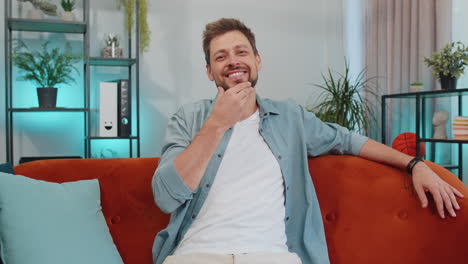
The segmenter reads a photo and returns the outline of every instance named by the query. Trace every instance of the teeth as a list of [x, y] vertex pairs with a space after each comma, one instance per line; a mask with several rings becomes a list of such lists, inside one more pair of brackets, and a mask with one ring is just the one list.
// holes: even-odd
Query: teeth
[[228, 77], [233, 77], [242, 75], [245, 73], [241, 72], [236, 72], [228, 75], [230, 76]]

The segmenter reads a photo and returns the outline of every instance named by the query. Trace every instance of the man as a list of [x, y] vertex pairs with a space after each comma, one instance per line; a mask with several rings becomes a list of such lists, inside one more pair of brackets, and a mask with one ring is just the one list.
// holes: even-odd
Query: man
[[309, 173], [307, 157], [328, 154], [349, 154], [403, 168], [408, 167], [412, 172], [414, 186], [424, 208], [429, 203], [424, 192], [431, 191], [441, 217], [445, 217], [445, 209], [452, 217], [456, 216], [455, 210], [460, 209], [455, 196], [463, 197], [461, 193], [443, 181], [422, 162], [337, 125], [323, 123], [302, 107], [291, 101], [279, 102], [258, 97], [255, 88], [261, 68], [261, 58], [256, 48], [254, 35], [243, 23], [234, 19], [221, 19], [207, 25], [203, 38], [207, 75], [218, 86], [218, 95], [214, 101], [204, 100], [183, 107], [170, 119], [159, 165], [153, 179], [153, 190], [156, 202], [163, 211], [172, 214], [169, 226], [157, 235], [153, 248], [154, 263], [205, 263], [283, 263], [287, 264], [306, 263], [329, 263], [325, 238], [318, 202]]

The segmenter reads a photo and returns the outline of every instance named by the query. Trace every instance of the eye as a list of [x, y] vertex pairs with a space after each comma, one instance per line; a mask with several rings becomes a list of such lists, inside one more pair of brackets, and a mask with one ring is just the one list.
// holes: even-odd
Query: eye
[[240, 49], [239, 54], [247, 54], [247, 51], [245, 50], [241, 50]]
[[219, 55], [221, 56], [216, 56], [215, 59], [216, 61], [220, 61], [224, 59], [226, 57], [223, 55]]

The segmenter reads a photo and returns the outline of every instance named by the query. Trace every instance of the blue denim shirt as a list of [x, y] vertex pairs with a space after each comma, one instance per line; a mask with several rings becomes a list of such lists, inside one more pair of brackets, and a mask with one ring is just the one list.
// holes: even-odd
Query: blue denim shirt
[[[285, 220], [288, 251], [297, 253], [304, 264], [324, 264], [329, 263], [329, 259], [322, 220], [316, 193], [309, 173], [308, 162], [308, 155], [315, 156], [327, 154], [346, 154], [357, 155], [367, 138], [352, 132], [335, 124], [325, 123], [321, 121], [303, 107], [291, 101], [275, 101], [261, 98], [257, 95], [257, 103], [259, 107], [260, 121], [259, 132], [277, 159], [284, 179], [286, 216]], [[153, 178], [152, 185], [155, 201], [162, 211], [172, 214], [168, 227], [157, 234], [153, 247], [153, 258], [155, 264], [161, 264], [167, 256], [172, 254], [197, 216], [206, 199], [222, 159], [232, 133], [232, 129], [227, 130], [212, 157], [197, 189], [193, 191], [185, 185], [174, 166], [174, 158], [180, 153], [186, 149], [209, 116], [214, 104], [214, 100], [204, 100], [181, 107], [172, 117], [169, 122], [162, 151], [162, 155], [157, 169]]]

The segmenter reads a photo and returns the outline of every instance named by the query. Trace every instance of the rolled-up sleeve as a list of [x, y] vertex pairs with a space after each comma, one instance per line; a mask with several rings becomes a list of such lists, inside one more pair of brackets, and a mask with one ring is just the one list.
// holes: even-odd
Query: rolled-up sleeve
[[346, 128], [336, 124], [323, 122], [312, 113], [307, 111], [305, 108], [301, 107], [302, 114], [303, 116], [307, 150], [308, 154], [312, 156], [316, 156], [328, 154], [339, 154], [358, 155], [362, 147], [368, 138], [354, 132], [350, 131]]
[[194, 193], [183, 181], [174, 166], [174, 159], [183, 151], [187, 148], [191, 141], [183, 109], [181, 108], [177, 113], [173, 115], [169, 121], [164, 141], [161, 158], [152, 180], [152, 188], [155, 201], [161, 210], [166, 213], [171, 213], [188, 200], [192, 199]]

